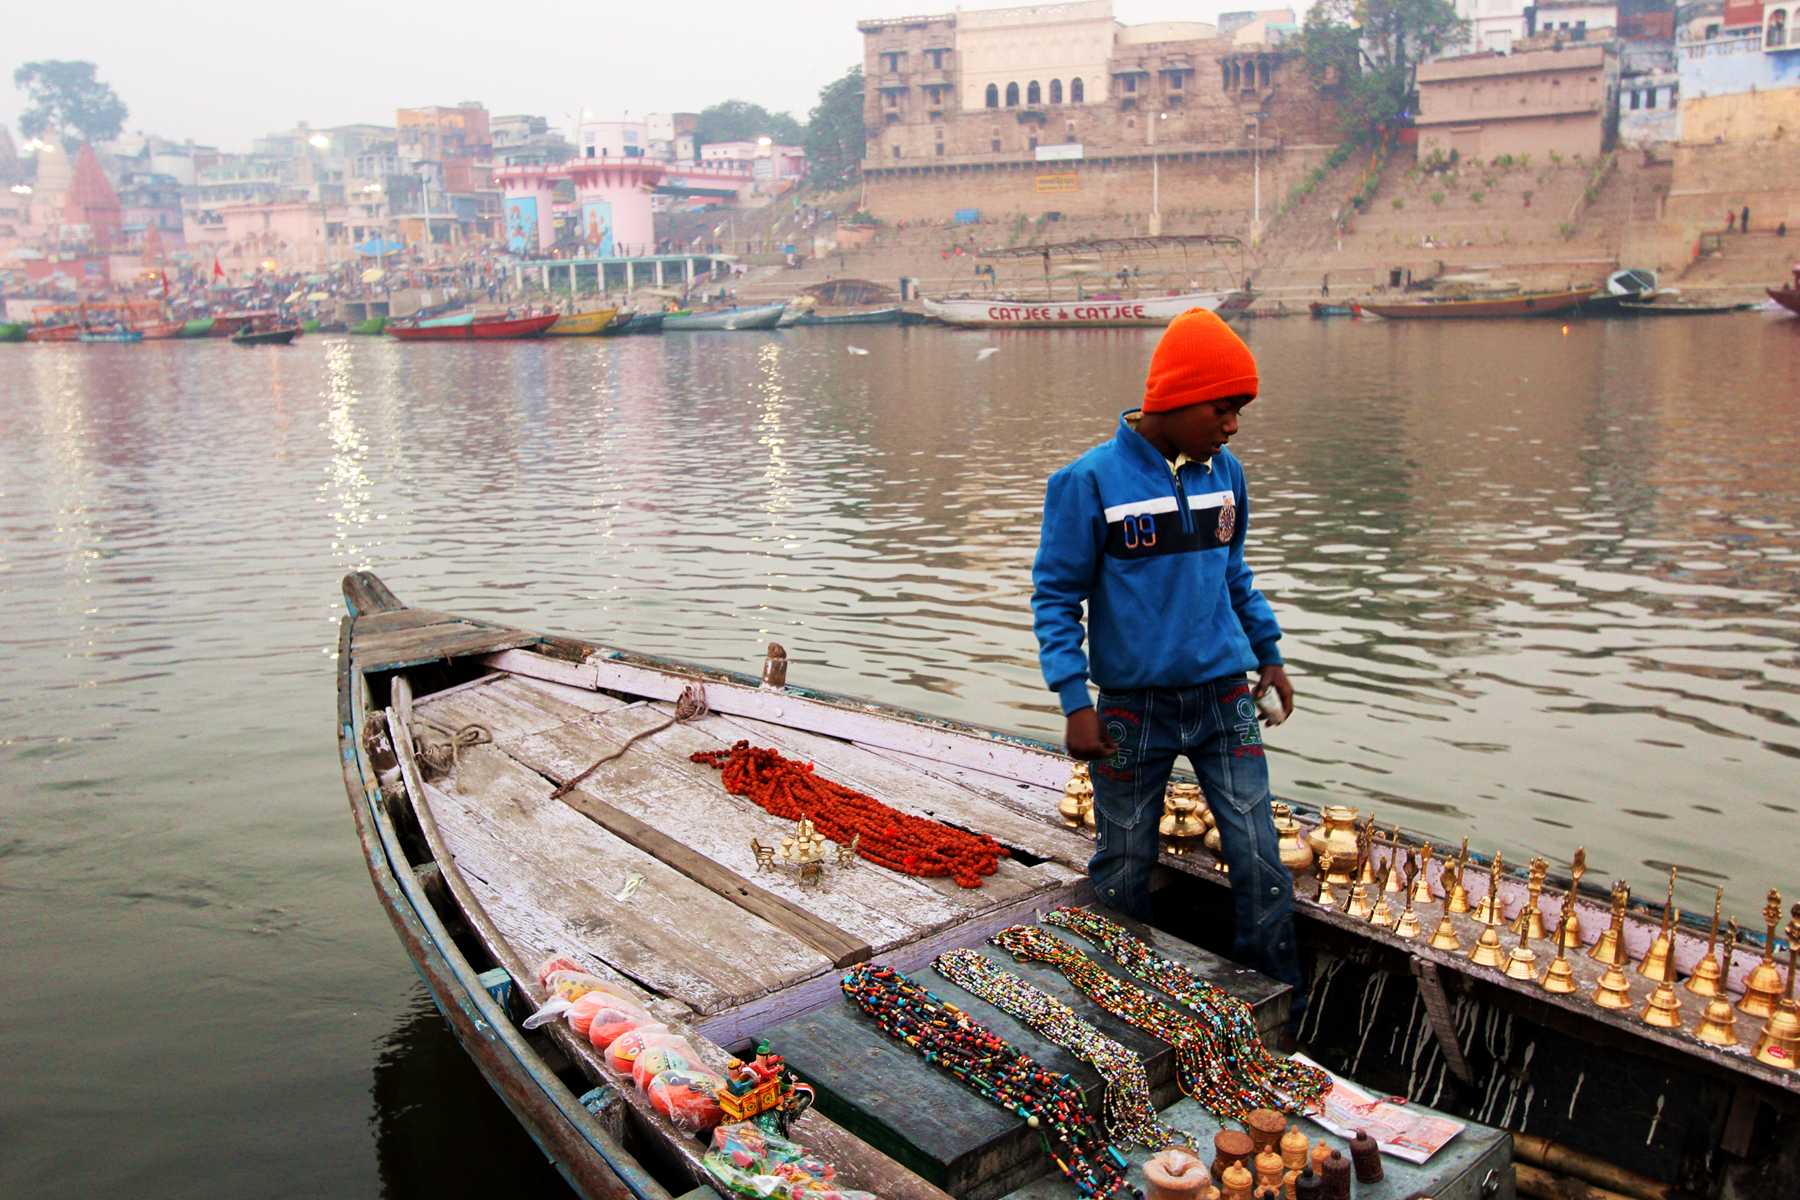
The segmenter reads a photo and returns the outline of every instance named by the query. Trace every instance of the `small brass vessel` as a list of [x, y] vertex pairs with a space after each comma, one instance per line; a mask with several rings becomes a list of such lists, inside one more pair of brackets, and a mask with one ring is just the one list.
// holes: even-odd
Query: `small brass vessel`
[[1282, 862], [1297, 883], [1314, 864], [1315, 853], [1304, 835], [1304, 829], [1298, 820], [1293, 818], [1291, 808], [1284, 804], [1276, 804], [1274, 808], [1274, 824], [1278, 839], [1278, 852]]
[[1629, 979], [1620, 964], [1612, 964], [1602, 977], [1592, 998], [1593, 1002], [1600, 1007], [1617, 1010], [1630, 1009], [1633, 1005], [1629, 992], [1630, 986]]
[[1629, 885], [1623, 880], [1617, 880], [1613, 887], [1611, 916], [1608, 928], [1604, 930], [1589, 952], [1589, 958], [1610, 966], [1623, 966], [1628, 960], [1623, 934], [1624, 915], [1629, 899]]
[[1684, 1028], [1681, 1013], [1681, 1000], [1670, 979], [1663, 979], [1651, 994], [1639, 1017], [1647, 1024], [1655, 1027], [1677, 1029]]
[[1637, 967], [1638, 975], [1660, 982], [1672, 982], [1675, 977], [1675, 970], [1672, 959], [1672, 947], [1671, 930], [1676, 911], [1673, 901], [1673, 894], [1678, 868], [1671, 867], [1668, 893], [1662, 925], [1659, 932]]
[[1762, 961], [1746, 976], [1744, 994], [1737, 1006], [1739, 1011], [1751, 1016], [1766, 1018], [1772, 1016], [1776, 1009], [1776, 1002], [1782, 992], [1782, 981], [1779, 969], [1774, 963], [1773, 952], [1775, 929], [1781, 912], [1781, 897], [1778, 890], [1771, 888], [1763, 912], [1767, 928]]
[[1507, 977], [1519, 980], [1535, 982], [1537, 977], [1535, 952], [1528, 946], [1529, 936], [1521, 929], [1519, 944], [1511, 949], [1503, 972]]
[[1164, 813], [1159, 826], [1159, 832], [1166, 840], [1164, 847], [1171, 854], [1190, 854], [1208, 832], [1204, 799], [1198, 784], [1170, 783], [1165, 796]]
[[1705, 998], [1719, 996], [1721, 989], [1722, 970], [1714, 954], [1722, 907], [1723, 885], [1717, 891], [1706, 953], [1696, 965], [1684, 985], [1691, 994]]
[[1351, 882], [1350, 875], [1358, 866], [1357, 809], [1349, 806], [1329, 805], [1322, 810], [1320, 823], [1306, 837], [1316, 859], [1321, 861], [1328, 852], [1332, 857], [1333, 867], [1328, 877], [1320, 866], [1321, 876], [1334, 884], [1346, 885]]
[[1709, 1044], [1728, 1047], [1738, 1045], [1739, 1041], [1735, 1031], [1735, 1013], [1729, 1000], [1722, 996], [1715, 995], [1707, 1004], [1699, 1023], [1693, 1032], [1696, 1039]]
[[1463, 882], [1468, 859], [1468, 838], [1464, 837], [1457, 861], [1454, 885], [1446, 886], [1446, 913], [1465, 914], [1470, 912], [1469, 899]]
[[1071, 828], [1093, 828], [1093, 790], [1088, 764], [1077, 762], [1065, 787], [1064, 795], [1059, 805], [1059, 811], [1066, 825]]

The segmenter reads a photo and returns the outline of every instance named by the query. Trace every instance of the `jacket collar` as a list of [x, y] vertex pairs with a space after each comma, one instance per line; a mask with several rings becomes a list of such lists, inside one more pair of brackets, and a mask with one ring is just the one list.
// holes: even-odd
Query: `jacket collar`
[[[1142, 414], [1141, 408], [1122, 410], [1119, 416], [1119, 428], [1115, 439], [1124, 453], [1136, 464], [1144, 468], [1178, 472], [1177, 466], [1164, 457], [1162, 453], [1137, 431], [1131, 419]], [[1212, 470], [1213, 460], [1188, 459], [1184, 456], [1178, 457], [1177, 464], [1195, 463], [1204, 473]]]

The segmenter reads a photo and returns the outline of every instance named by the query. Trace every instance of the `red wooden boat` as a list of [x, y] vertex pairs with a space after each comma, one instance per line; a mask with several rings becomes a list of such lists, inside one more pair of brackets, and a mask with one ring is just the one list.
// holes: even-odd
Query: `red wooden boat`
[[474, 319], [465, 323], [412, 325], [404, 322], [390, 322], [384, 331], [400, 340], [413, 341], [440, 340], [492, 340], [537, 338], [558, 320], [558, 314], [521, 318], [491, 317]]
[[215, 316], [207, 336], [214, 338], [226, 338], [251, 325], [258, 313], [241, 313]]
[[27, 330], [26, 335], [27, 340], [33, 342], [76, 342], [84, 327], [76, 322], [67, 324], [46, 326], [34, 326]]
[[1769, 296], [1782, 306], [1796, 313], [1800, 313], [1800, 282], [1793, 285], [1783, 287], [1766, 289]]
[[185, 326], [186, 321], [176, 321], [152, 324], [139, 327], [143, 341], [161, 340], [174, 338]]

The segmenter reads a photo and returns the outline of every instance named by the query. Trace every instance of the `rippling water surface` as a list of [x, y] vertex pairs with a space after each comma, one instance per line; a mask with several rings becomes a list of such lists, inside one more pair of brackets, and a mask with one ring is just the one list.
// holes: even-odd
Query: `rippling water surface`
[[[23, 1197], [105, 1187], [142, 1195], [433, 1195], [558, 1186], [442, 1029], [374, 901], [345, 810], [331, 727], [338, 577], [372, 567], [408, 602], [585, 634], [637, 649], [754, 671], [768, 640], [788, 647], [793, 681], [1054, 738], [1061, 725], [1037, 672], [1027, 602], [1044, 476], [1110, 432], [1140, 390], [1154, 332], [999, 334], [869, 328], [461, 347], [313, 337], [286, 351], [201, 344], [0, 347], [1, 764], [0, 913], [9, 964], [0, 1028], [0, 1190]], [[1724, 882], [1729, 911], [1752, 919], [1768, 886], [1792, 889], [1800, 747], [1800, 323], [1753, 315], [1657, 322], [1435, 324], [1269, 321], [1248, 328], [1266, 383], [1235, 444], [1252, 483], [1251, 560], [1281, 619], [1303, 711], [1270, 737], [1276, 790], [1305, 802], [1344, 800], [1435, 839], [1560, 860], [1585, 843], [1594, 872], [1656, 892], [1668, 864], [1683, 866], [1682, 904], [1702, 908]]]

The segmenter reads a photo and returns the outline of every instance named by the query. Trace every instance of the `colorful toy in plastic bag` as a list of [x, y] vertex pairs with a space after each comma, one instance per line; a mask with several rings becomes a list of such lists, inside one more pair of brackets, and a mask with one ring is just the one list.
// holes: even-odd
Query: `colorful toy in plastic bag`
[[588, 1037], [591, 1043], [597, 1048], [603, 1050], [609, 1049], [612, 1043], [624, 1034], [645, 1026], [656, 1024], [655, 1019], [647, 1011], [624, 998], [614, 997], [612, 1002], [602, 1003], [592, 1016]]
[[725, 1081], [714, 1075], [700, 1070], [670, 1069], [657, 1074], [649, 1082], [647, 1091], [653, 1106], [680, 1127], [693, 1131], [704, 1131], [718, 1124], [723, 1115], [718, 1105], [718, 1093]]
[[646, 1047], [635, 1059], [632, 1069], [633, 1080], [641, 1088], [647, 1088], [651, 1079], [665, 1071], [672, 1070], [704, 1070], [705, 1066], [698, 1059], [682, 1049], [672, 1046], [652, 1045]]
[[632, 1002], [602, 990], [593, 990], [584, 993], [573, 1000], [566, 1014], [570, 1023], [578, 1035], [592, 1039], [592, 1026], [597, 1019], [612, 1024], [618, 1024], [623, 1014], [641, 1015], [644, 1020], [648, 1020], [648, 1015]]
[[544, 977], [543, 984], [549, 993], [573, 1001], [588, 992], [607, 989], [611, 986], [605, 981], [588, 973], [572, 970], [557, 970]]
[[809, 1189], [821, 1185], [829, 1185], [835, 1176], [835, 1167], [809, 1154], [789, 1162], [776, 1163], [768, 1167], [769, 1173]]
[[670, 1035], [666, 1025], [652, 1022], [627, 1032], [615, 1039], [607, 1049], [607, 1061], [612, 1070], [621, 1074], [630, 1074], [635, 1060], [645, 1047], [647, 1038], [659, 1035]]
[[762, 1164], [771, 1155], [770, 1142], [776, 1142], [792, 1148], [797, 1154], [800, 1148], [763, 1130], [751, 1121], [720, 1125], [713, 1131], [712, 1150], [723, 1157], [733, 1166], [741, 1170]]
[[565, 957], [553, 956], [538, 966], [536, 973], [541, 985], [547, 985], [548, 976], [557, 971], [566, 971], [581, 972], [585, 970], [578, 964]]

